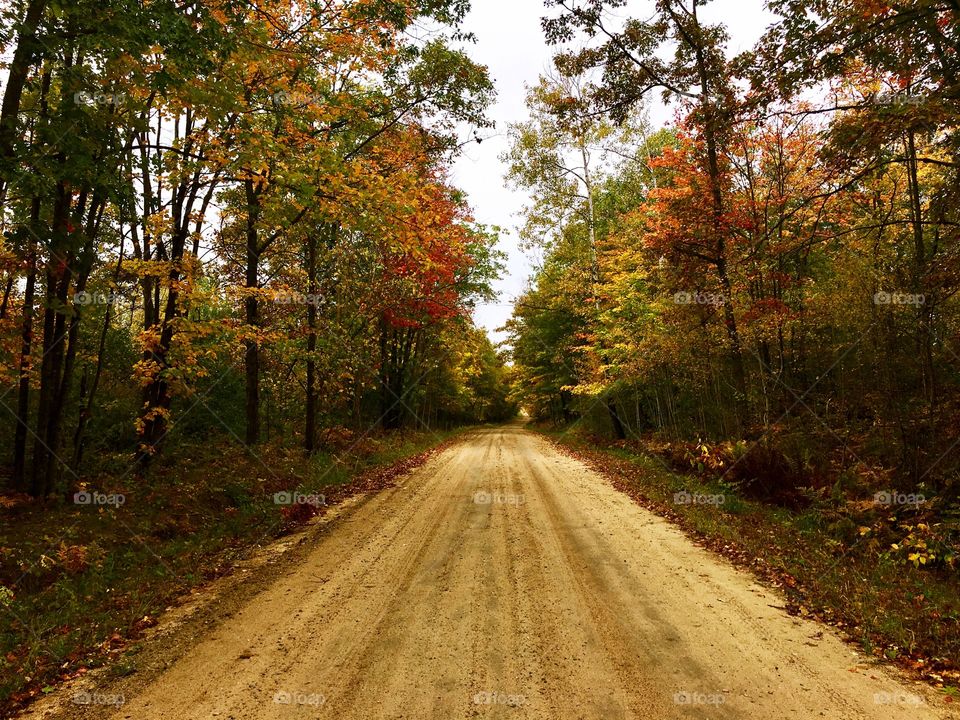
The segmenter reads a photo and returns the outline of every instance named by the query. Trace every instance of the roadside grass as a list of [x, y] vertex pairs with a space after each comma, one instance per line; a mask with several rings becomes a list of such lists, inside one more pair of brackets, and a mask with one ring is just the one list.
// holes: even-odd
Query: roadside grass
[[[251, 550], [286, 533], [354, 493], [386, 486], [393, 477], [427, 460], [431, 450], [455, 438], [463, 429], [434, 433], [412, 432], [385, 434], [356, 441], [349, 433], [325, 438], [328, 450], [307, 459], [299, 448], [269, 443], [257, 448], [256, 457], [224, 439], [182, 444], [176, 452], [161, 456], [145, 481], [117, 472], [130, 458], [103, 458], [87, 485], [91, 491], [125, 496], [122, 505], [84, 505], [29, 501], [22, 497], [0, 496], [0, 647], [0, 716], [42, 693], [52, 691], [55, 684], [109, 662], [111, 673], [121, 677], [136, 671], [137, 637], [170, 605], [187, 592], [230, 572]], [[278, 506], [274, 493], [298, 493], [311, 502]]]
[[[935, 562], [932, 550], [928, 566], [905, 550], [919, 550], [921, 541], [914, 539], [909, 548], [902, 547], [905, 539], [936, 523], [936, 508], [879, 507], [819, 494], [800, 507], [783, 507], [741, 496], [733, 486], [691, 473], [677, 472], [646, 452], [641, 442], [612, 443], [569, 430], [538, 429], [543, 435], [611, 480], [615, 486], [640, 504], [678, 524], [699, 543], [722, 554], [783, 592], [788, 613], [819, 619], [837, 627], [869, 655], [893, 662], [921, 675], [949, 696], [958, 698], [960, 682], [960, 578], [953, 565]], [[675, 502], [688, 497], [677, 493], [700, 495], [701, 502]], [[706, 502], [707, 497], [723, 495], [723, 502]]]

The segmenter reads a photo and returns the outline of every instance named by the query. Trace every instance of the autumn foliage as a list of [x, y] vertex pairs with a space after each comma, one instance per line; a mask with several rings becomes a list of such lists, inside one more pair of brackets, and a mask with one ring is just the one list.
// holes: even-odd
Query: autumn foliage
[[[460, 49], [463, 4], [413, 0], [172, 4], [70, 3], [68, 8], [30, 0], [3, 11], [3, 37], [11, 58], [0, 120], [0, 270], [5, 291], [0, 312], [0, 374], [8, 392], [9, 488], [36, 496], [70, 497], [83, 482], [88, 460], [104, 453], [125, 460], [127, 471], [140, 477], [177, 434], [226, 433], [250, 447], [277, 438], [317, 451], [324, 427], [431, 427], [487, 419], [506, 409], [505, 392], [488, 387], [469, 409], [443, 400], [467, 392], [474, 375], [503, 372], [501, 360], [454, 378], [439, 371], [462, 347], [448, 348], [444, 339], [457, 334], [483, 344], [471, 325], [471, 305], [488, 294], [499, 262], [494, 235], [473, 221], [465, 200], [447, 178], [463, 127], [485, 127], [492, 86], [486, 72]], [[416, 39], [415, 25], [433, 25], [428, 39]]]
[[[799, 486], [822, 493], [841, 482], [853, 496], [892, 486], [923, 493], [955, 508], [957, 468], [958, 336], [957, 117], [953, 96], [958, 13], [943, 3], [919, 3], [912, 6], [855, 2], [769, 3], [780, 18], [751, 50], [733, 58], [727, 50], [727, 28], [701, 20], [688, 3], [664, 0], [650, 17], [617, 22], [605, 0], [589, 0], [576, 10], [557, 0], [544, 23], [549, 40], [561, 44], [580, 32], [584, 46], [557, 52], [555, 85], [577, 89], [578, 98], [530, 101], [537, 129], [515, 134], [511, 175], [536, 193], [526, 218], [534, 228], [551, 196], [544, 181], [550, 173], [533, 160], [555, 150], [547, 139], [576, 132], [595, 157], [604, 147], [602, 137], [581, 132], [591, 123], [629, 124], [654, 98], [665, 97], [676, 111], [676, 123], [658, 130], [642, 125], [610, 161], [593, 168], [593, 187], [567, 196], [572, 211], [538, 240], [548, 255], [510, 323], [519, 395], [534, 416], [564, 423], [581, 417], [592, 427], [621, 439], [642, 437], [685, 444], [679, 455], [707, 440], [747, 450], [728, 454], [723, 478], [796, 500]], [[570, 173], [583, 172], [589, 155], [569, 152]]]

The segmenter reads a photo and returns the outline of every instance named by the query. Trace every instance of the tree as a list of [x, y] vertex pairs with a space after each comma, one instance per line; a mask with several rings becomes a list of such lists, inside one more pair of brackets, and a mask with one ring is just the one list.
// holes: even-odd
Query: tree
[[[650, 91], [661, 90], [665, 100], [677, 101], [689, 111], [689, 126], [703, 141], [696, 144], [697, 160], [704, 169], [710, 203], [710, 224], [709, 251], [704, 258], [714, 269], [721, 290], [728, 299], [723, 308], [740, 416], [745, 423], [749, 416], [742, 348], [732, 293], [728, 252], [727, 204], [724, 195], [727, 169], [722, 160], [729, 134], [739, 113], [739, 104], [733, 80], [734, 74], [723, 49], [728, 35], [723, 27], [702, 24], [697, 11], [704, 3], [699, 0], [658, 0], [653, 18], [647, 22], [629, 18], [620, 29], [612, 28], [606, 10], [621, 3], [607, 0], [590, 0], [582, 5], [563, 0], [549, 0], [547, 5], [561, 10], [560, 16], [542, 20], [548, 41], [554, 43], [570, 40], [579, 31], [593, 43], [578, 52], [561, 52], [556, 59], [557, 68], [566, 75], [575, 77], [602, 66], [602, 77], [589, 87], [588, 94], [594, 106], [620, 122]], [[659, 51], [668, 42], [674, 46], [672, 58], [665, 61]]]
[[[458, 194], [444, 178], [462, 126], [486, 126], [484, 111], [494, 92], [485, 70], [452, 44], [470, 39], [458, 29], [467, 8], [459, 1], [284, 3], [133, 4], [122, 1], [59, 6], [34, 1], [15, 4], [0, 15], [11, 63], [0, 114], [0, 210], [4, 224], [1, 326], [5, 376], [16, 381], [17, 407], [12, 446], [12, 477], [17, 488], [39, 495], [69, 492], [78, 481], [85, 440], [107, 403], [96, 396], [103, 377], [141, 394], [129, 425], [136, 429], [138, 466], [143, 473], [175, 427], [179, 412], [206, 405], [204, 392], [233, 379], [232, 359], [244, 366], [244, 436], [250, 445], [270, 435], [273, 409], [301, 396], [298, 414], [308, 451], [315, 448], [319, 422], [343, 422], [345, 412], [359, 426], [372, 394], [381, 394], [377, 333], [388, 310], [417, 315], [424, 343], [433, 345], [451, 322], [461, 322], [471, 296], [484, 291], [497, 262], [488, 233], [474, 226]], [[276, 298], [288, 290], [337, 300], [285, 306]], [[411, 26], [433, 23], [430, 39], [417, 39]], [[351, 342], [337, 345], [339, 329], [346, 329]], [[62, 459], [72, 433], [72, 462]], [[369, 281], [387, 273], [382, 289]], [[295, 390], [302, 372], [305, 396]]]

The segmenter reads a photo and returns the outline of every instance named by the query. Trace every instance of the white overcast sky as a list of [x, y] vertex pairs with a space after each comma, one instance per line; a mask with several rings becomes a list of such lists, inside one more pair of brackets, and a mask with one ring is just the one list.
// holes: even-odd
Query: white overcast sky
[[[507, 271], [495, 287], [500, 295], [496, 303], [478, 306], [474, 318], [497, 343], [504, 335], [495, 331], [510, 317], [512, 300], [525, 289], [534, 261], [517, 247], [516, 229], [525, 198], [522, 192], [508, 190], [504, 180], [504, 167], [497, 157], [506, 149], [505, 131], [508, 123], [525, 120], [525, 86], [535, 84], [540, 74], [548, 67], [553, 49], [545, 44], [539, 22], [546, 11], [541, 0], [473, 0], [473, 6], [465, 25], [478, 39], [468, 50], [474, 60], [488, 67], [498, 93], [497, 101], [489, 113], [497, 126], [480, 145], [469, 143], [453, 169], [453, 183], [467, 192], [475, 217], [481, 223], [503, 227], [499, 248], [508, 254]], [[728, 48], [731, 54], [750, 48], [775, 17], [765, 11], [762, 0], [715, 0], [700, 11], [704, 22], [724, 22], [732, 39]], [[651, 101], [650, 117], [655, 126], [671, 123], [672, 112], [660, 104], [658, 98]], [[653, 3], [648, 0], [632, 0], [623, 15], [641, 18], [649, 17]]]

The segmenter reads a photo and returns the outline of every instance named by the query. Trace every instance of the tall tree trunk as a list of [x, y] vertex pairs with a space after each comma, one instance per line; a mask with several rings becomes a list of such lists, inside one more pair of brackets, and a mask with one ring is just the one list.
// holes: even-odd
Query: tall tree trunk
[[17, 424], [15, 429], [12, 476], [13, 487], [20, 491], [26, 491], [27, 487], [25, 474], [30, 398], [30, 372], [33, 332], [34, 307], [37, 270], [37, 248], [34, 235], [39, 227], [41, 200], [38, 196], [32, 199], [30, 223], [33, 228], [28, 235], [27, 246], [27, 273], [24, 292], [21, 327], [21, 349], [18, 370]]
[[52, 491], [52, 469], [58, 449], [51, 441], [55, 436], [59, 419], [57, 415], [58, 399], [65, 352], [66, 328], [66, 311], [73, 261], [67, 245], [69, 211], [72, 199], [64, 181], [59, 181], [56, 187], [53, 215], [51, 249], [46, 262], [43, 342], [37, 415], [37, 422], [31, 471], [31, 495], [42, 496]]
[[315, 355], [317, 343], [317, 308], [313, 300], [316, 296], [318, 291], [317, 280], [317, 250], [318, 240], [315, 232], [309, 232], [307, 236], [307, 278], [308, 284], [307, 323], [308, 330], [307, 345], [306, 381], [304, 448], [309, 453], [313, 453], [316, 448], [316, 364]]
[[32, 64], [38, 55], [37, 51], [42, 46], [36, 34], [46, 7], [46, 0], [29, 0], [23, 18], [18, 27], [17, 45], [10, 63], [0, 113], [0, 160], [2, 164], [0, 175], [0, 212], [2, 212], [10, 179], [10, 173], [16, 168], [17, 173], [22, 170], [14, 165], [14, 145], [17, 135], [17, 122], [20, 110], [23, 91]]
[[626, 439], [626, 434], [623, 422], [619, 414], [614, 397], [610, 396], [606, 400], [606, 405], [616, 439], [621, 440]]
[[[25, 492], [29, 489], [26, 474], [27, 440], [29, 429], [31, 354], [33, 345], [34, 309], [36, 290], [38, 251], [37, 241], [42, 231], [40, 220], [42, 203], [41, 196], [36, 195], [32, 198], [26, 248], [27, 274], [25, 287], [21, 331], [21, 354], [19, 364], [17, 418], [17, 425], [15, 431], [12, 477], [14, 486], [19, 490]], [[47, 100], [51, 83], [51, 71], [47, 66], [43, 72], [40, 85], [39, 106], [39, 116], [41, 121], [45, 121], [48, 114], [48, 104]], [[3, 204], [0, 197], [0, 213]]]
[[[914, 480], [918, 480], [922, 473], [920, 462], [921, 445], [927, 445], [927, 438], [936, 438], [937, 402], [937, 385], [936, 364], [933, 357], [934, 331], [934, 316], [933, 312], [934, 298], [927, 287], [926, 274], [928, 255], [924, 234], [924, 220], [914, 131], [907, 132], [906, 148], [907, 152], [908, 187], [911, 211], [911, 223], [914, 245], [914, 254], [911, 272], [912, 293], [917, 297], [924, 296], [924, 302], [916, 304], [917, 322], [917, 350], [921, 373], [923, 398], [927, 408], [927, 426], [923, 433], [916, 432], [916, 439], [912, 441], [916, 450], [913, 471]], [[934, 247], [931, 257], [937, 252]]]
[[[84, 435], [86, 427], [92, 415], [94, 402], [102, 373], [105, 351], [106, 339], [112, 318], [113, 304], [111, 297], [104, 308], [104, 318], [99, 337], [95, 369], [92, 381], [88, 382], [88, 371], [85, 366], [81, 382], [78, 405], [78, 416], [73, 438], [73, 453], [71, 464], [74, 476], [79, 474], [82, 461], [84, 446]], [[119, 253], [113, 277], [114, 285], [119, 280], [124, 254], [124, 241], [121, 237]], [[73, 491], [71, 487], [68, 492]]]
[[[73, 303], [67, 333], [65, 354], [59, 386], [55, 396], [52, 410], [48, 444], [58, 452], [61, 445], [61, 439], [65, 406], [71, 391], [78, 349], [82, 310], [80, 305]], [[84, 246], [81, 250], [76, 272], [77, 276], [73, 294], [84, 293], [95, 258], [95, 242], [105, 204], [101, 198], [95, 196], [90, 205], [84, 230]], [[62, 481], [62, 471], [70, 468], [51, 453], [47, 460], [47, 468], [48, 484], [58, 490], [66, 490]]]
[[[246, 270], [245, 283], [248, 294], [245, 299], [245, 315], [248, 333], [258, 332], [260, 324], [258, 299], [253, 292], [259, 287], [259, 256], [258, 225], [260, 210], [260, 202], [259, 191], [255, 188], [253, 180], [248, 179], [244, 182], [247, 207], [246, 232]], [[248, 446], [258, 444], [260, 437], [260, 355], [258, 339], [249, 337], [244, 341], [245, 349], [244, 359], [245, 371], [245, 414], [246, 424], [245, 441]]]
[[381, 318], [380, 323], [380, 336], [379, 340], [380, 358], [378, 373], [380, 404], [380, 423], [383, 427], [387, 427], [387, 416], [390, 410], [389, 395], [389, 389], [391, 380], [390, 367], [390, 357], [389, 353], [390, 345], [389, 335], [390, 329], [385, 319]]
[[172, 343], [179, 293], [175, 286], [180, 279], [179, 272], [172, 268], [168, 277], [169, 283], [159, 337], [155, 346], [145, 349], [141, 357], [144, 362], [156, 363], [157, 369], [156, 374], [143, 391], [143, 410], [141, 417], [140, 446], [137, 453], [137, 458], [142, 473], [147, 468], [153, 455], [158, 452], [167, 430], [167, 415], [172, 402], [172, 395], [165, 374], [167, 367], [167, 357]]
[[[718, 145], [718, 104], [721, 100], [712, 96], [713, 89], [703, 47], [695, 42], [694, 50], [697, 72], [702, 94], [701, 105], [704, 115], [704, 139], [707, 151], [707, 159], [712, 205], [712, 223], [715, 246], [715, 268], [724, 298], [723, 306], [724, 322], [730, 346], [730, 355], [735, 386], [735, 401], [741, 426], [749, 423], [749, 409], [742, 346], [733, 304], [732, 285], [729, 276], [727, 252], [726, 233], [723, 223], [724, 203]], [[692, 16], [697, 42], [702, 35], [702, 30], [696, 15], [696, 2]]]
[[[142, 410], [138, 419], [140, 443], [137, 454], [141, 474], [147, 470], [152, 455], [158, 452], [169, 427], [168, 417], [173, 400], [172, 390], [166, 376], [169, 365], [169, 353], [175, 332], [176, 319], [187, 315], [189, 308], [181, 301], [186, 297], [179, 288], [187, 277], [183, 264], [191, 227], [202, 227], [203, 217], [194, 209], [207, 182], [198, 170], [168, 189], [170, 214], [174, 224], [168, 252], [162, 238], [150, 238], [146, 218], [161, 207], [162, 182], [158, 181], [155, 188], [151, 181], [150, 167], [153, 159], [146, 150], [149, 140], [146, 133], [138, 140], [141, 147], [141, 168], [144, 213], [141, 221], [143, 236], [143, 248], [138, 248], [135, 229], [131, 229], [135, 257], [149, 261], [166, 261], [169, 265], [165, 288], [158, 278], [142, 282], [144, 305], [144, 329], [157, 334], [156, 325], [160, 326], [157, 339], [143, 350], [142, 361], [156, 367], [156, 372], [144, 389]], [[182, 117], [174, 118], [173, 131], [175, 137], [189, 138], [182, 151], [185, 158], [199, 152], [191, 135], [193, 128], [193, 113], [187, 108]], [[156, 130], [156, 156], [164, 157], [160, 149], [163, 137], [162, 120], [158, 119]], [[161, 289], [166, 290], [162, 316], [160, 310], [162, 299]]]
[[2, 302], [0, 302], [0, 319], [5, 319], [9, 309], [9, 302], [11, 293], [13, 286], [16, 273], [15, 272], [11, 272], [4, 287]]

